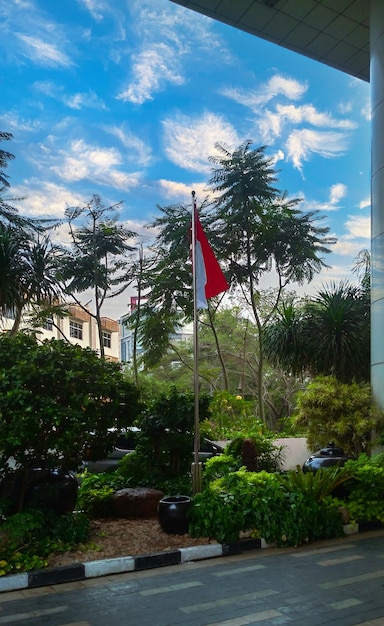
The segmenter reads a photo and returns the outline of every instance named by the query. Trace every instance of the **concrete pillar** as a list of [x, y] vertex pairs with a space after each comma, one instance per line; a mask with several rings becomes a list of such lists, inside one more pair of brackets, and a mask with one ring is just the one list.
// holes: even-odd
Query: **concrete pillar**
[[371, 128], [371, 233], [372, 244], [371, 257], [372, 272], [371, 323], [371, 379], [374, 399], [380, 407], [384, 409], [384, 13], [382, 0], [371, 0], [370, 11], [370, 71], [371, 93], [371, 111], [372, 115]]

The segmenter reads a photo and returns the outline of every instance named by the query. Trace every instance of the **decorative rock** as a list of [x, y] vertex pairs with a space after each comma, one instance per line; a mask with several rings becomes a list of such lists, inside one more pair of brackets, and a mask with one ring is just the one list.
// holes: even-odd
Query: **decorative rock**
[[164, 495], [162, 491], [154, 489], [144, 488], [126, 488], [115, 492], [115, 493], [112, 497], [112, 502], [115, 514], [119, 517], [128, 518], [148, 518], [156, 516], [158, 504]]

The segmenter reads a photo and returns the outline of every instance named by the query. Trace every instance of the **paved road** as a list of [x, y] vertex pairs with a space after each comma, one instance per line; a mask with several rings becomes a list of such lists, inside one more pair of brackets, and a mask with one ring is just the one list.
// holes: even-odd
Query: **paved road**
[[384, 531], [376, 531], [339, 540], [321, 543], [294, 550], [263, 550], [250, 553], [140, 572], [134, 572], [78, 582], [13, 592], [6, 592], [0, 595], [0, 625], [19, 626], [238, 626], [257, 624], [303, 626], [384, 626]]

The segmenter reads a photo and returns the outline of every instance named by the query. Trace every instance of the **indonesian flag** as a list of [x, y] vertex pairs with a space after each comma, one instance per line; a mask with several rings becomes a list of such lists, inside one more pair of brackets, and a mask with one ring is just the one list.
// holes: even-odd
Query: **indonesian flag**
[[198, 214], [196, 206], [194, 206], [195, 218], [195, 251], [196, 273], [196, 304], [197, 308], [208, 309], [207, 300], [227, 290], [229, 286], [212, 249], [203, 230]]

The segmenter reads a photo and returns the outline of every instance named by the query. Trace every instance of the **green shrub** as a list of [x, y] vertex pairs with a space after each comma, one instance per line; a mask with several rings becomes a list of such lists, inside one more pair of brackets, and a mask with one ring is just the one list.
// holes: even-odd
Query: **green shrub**
[[236, 436], [227, 447], [226, 453], [236, 458], [249, 470], [257, 472], [262, 471], [275, 472], [280, 470], [284, 456], [283, 450], [283, 446], [276, 446], [273, 441], [274, 437], [272, 433], [266, 431], [246, 436]]
[[216, 440], [231, 439], [238, 433], [248, 433], [252, 431], [257, 427], [262, 430], [265, 428], [263, 421], [255, 419], [255, 402], [245, 400], [239, 395], [236, 396], [226, 391], [215, 392], [210, 404], [210, 416], [206, 424], [202, 426], [207, 435]]
[[203, 479], [205, 484], [211, 482], [238, 470], [241, 468], [241, 460], [225, 452], [221, 455], [215, 456], [207, 460], [203, 469]]
[[353, 521], [358, 522], [379, 522], [384, 523], [384, 455], [380, 455], [370, 458], [364, 454], [355, 461], [347, 461], [345, 467], [351, 474], [351, 479], [345, 483], [345, 504]]
[[191, 509], [191, 519], [189, 529], [192, 536], [208, 536], [225, 543], [237, 542], [241, 531], [252, 531], [252, 536], [263, 537], [268, 543], [275, 543], [280, 546], [295, 546], [314, 539], [343, 536], [342, 520], [338, 510], [338, 503], [329, 496], [325, 496], [320, 499], [313, 497], [313, 493], [294, 486], [285, 475], [264, 472], [249, 472], [243, 469], [226, 475], [208, 484], [204, 491], [194, 496]]
[[[141, 431], [136, 451], [137, 455], [147, 459], [148, 469], [152, 467], [161, 480], [167, 480], [184, 474], [190, 470], [192, 459], [194, 435], [194, 418], [195, 400], [193, 392], [184, 392], [173, 387], [166, 393], [161, 394], [156, 398], [148, 402], [140, 420], [140, 427]], [[203, 420], [208, 414], [210, 398], [205, 394], [199, 394], [199, 414]]]
[[47, 556], [54, 552], [64, 552], [72, 549], [85, 542], [90, 534], [90, 524], [87, 516], [81, 513], [56, 516], [52, 511], [30, 510], [10, 516], [0, 525], [0, 576], [17, 571], [27, 571], [38, 568], [44, 568], [47, 564]]
[[[54, 468], [77, 469], [83, 459], [84, 447], [92, 441], [92, 446], [98, 449], [99, 458], [104, 458], [111, 448], [113, 434], [108, 429], [131, 426], [140, 408], [138, 389], [125, 380], [118, 364], [100, 359], [95, 351], [57, 340], [38, 343], [35, 338], [20, 333], [16, 337], [0, 336], [0, 496], [7, 498], [18, 483], [18, 495], [17, 510], [21, 512], [31, 479], [31, 468]], [[13, 466], [7, 463], [10, 457], [16, 461]]]
[[315, 472], [308, 472], [304, 473], [302, 470], [286, 472], [280, 479], [285, 490], [290, 492], [299, 491], [312, 499], [316, 501], [320, 501], [333, 494], [340, 485], [344, 485], [352, 477], [352, 471], [347, 467], [333, 466], [335, 467], [321, 468]]
[[78, 495], [78, 508], [86, 513], [90, 517], [108, 517], [113, 516], [112, 499], [113, 494], [118, 490], [130, 486], [127, 480], [115, 472], [110, 473], [90, 474], [83, 473]]
[[295, 421], [298, 428], [305, 431], [309, 448], [315, 450], [327, 445], [330, 441], [343, 448], [346, 454], [357, 457], [361, 452], [370, 452], [371, 443], [371, 434], [373, 430], [379, 433], [383, 430], [383, 419], [384, 413], [372, 404], [371, 389], [368, 384], [344, 384], [330, 376], [328, 377], [316, 377], [297, 397], [297, 404], [298, 410], [295, 416]]

